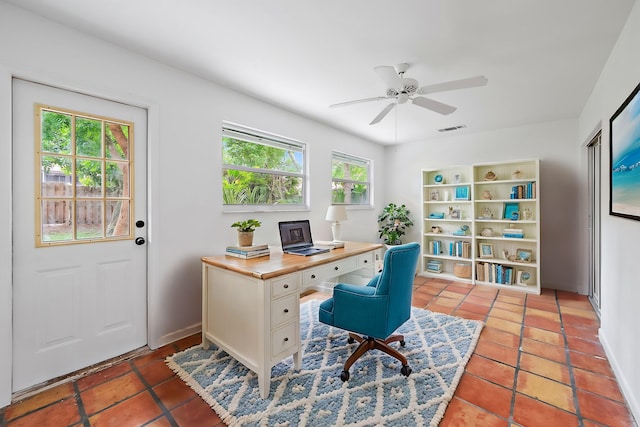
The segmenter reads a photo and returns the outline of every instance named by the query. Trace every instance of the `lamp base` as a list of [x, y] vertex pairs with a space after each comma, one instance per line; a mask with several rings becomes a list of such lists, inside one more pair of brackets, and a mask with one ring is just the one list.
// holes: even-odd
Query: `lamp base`
[[332, 227], [333, 242], [341, 242], [341, 224], [337, 221], [332, 224], [331, 229]]

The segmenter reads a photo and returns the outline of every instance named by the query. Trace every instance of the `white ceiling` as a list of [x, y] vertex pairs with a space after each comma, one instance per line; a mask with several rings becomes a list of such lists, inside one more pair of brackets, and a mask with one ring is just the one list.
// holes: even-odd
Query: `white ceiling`
[[456, 132], [475, 132], [545, 121], [578, 117], [634, 4], [634, 0], [332, 0], [318, 1], [306, 0], [108, 0], [2, 0], [252, 96], [358, 136], [384, 144], [396, 143], [395, 111], [377, 125], [368, 124], [390, 101], [384, 100], [330, 109], [329, 104], [385, 95], [386, 86], [372, 68], [381, 65], [411, 64], [405, 76], [417, 79], [421, 86], [480, 75], [489, 78], [488, 86], [428, 95], [433, 99], [459, 108], [446, 117], [407, 103], [397, 107], [397, 141], [401, 143], [429, 139], [443, 135], [437, 129], [464, 124], [467, 128]]

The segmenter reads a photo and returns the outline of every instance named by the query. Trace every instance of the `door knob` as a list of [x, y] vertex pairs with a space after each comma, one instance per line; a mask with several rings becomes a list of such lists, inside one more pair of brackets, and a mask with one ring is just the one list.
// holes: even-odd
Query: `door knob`
[[135, 224], [137, 228], [141, 228], [144, 227], [145, 223], [143, 220], [137, 220]]
[[136, 245], [141, 245], [145, 244], [146, 241], [145, 240], [143, 237], [137, 237], [135, 240]]

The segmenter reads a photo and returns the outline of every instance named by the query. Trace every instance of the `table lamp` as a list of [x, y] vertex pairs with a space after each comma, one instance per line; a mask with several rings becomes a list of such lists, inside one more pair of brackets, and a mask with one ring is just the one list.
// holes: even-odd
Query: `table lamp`
[[328, 208], [325, 220], [329, 221], [333, 221], [332, 227], [333, 242], [341, 242], [341, 225], [339, 221], [347, 220], [347, 215], [346, 210], [344, 205], [332, 205]]

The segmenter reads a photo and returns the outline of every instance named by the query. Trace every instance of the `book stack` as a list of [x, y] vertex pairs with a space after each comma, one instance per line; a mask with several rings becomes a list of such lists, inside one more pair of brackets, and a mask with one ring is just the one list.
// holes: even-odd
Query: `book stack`
[[243, 246], [227, 246], [226, 250], [225, 255], [244, 259], [248, 259], [266, 256], [270, 256], [270, 251], [267, 244], [259, 244], [261, 245]]
[[429, 241], [429, 250], [431, 254], [436, 255], [440, 255], [442, 252], [442, 242], [437, 240], [432, 240], [434, 241]]
[[510, 195], [510, 199], [536, 199], [536, 182], [530, 182], [526, 184], [517, 185], [513, 186]]
[[476, 279], [479, 281], [509, 285], [514, 285], [514, 271], [513, 267], [495, 263], [476, 263]]
[[508, 238], [523, 238], [524, 236], [523, 231], [522, 229], [508, 228], [503, 230], [503, 237]]
[[437, 273], [442, 273], [442, 262], [437, 260], [429, 260], [427, 264], [426, 270], [430, 272]]
[[449, 256], [455, 256], [459, 257], [470, 258], [471, 254], [471, 243], [467, 241], [458, 241], [454, 242], [450, 242], [449, 247]]

